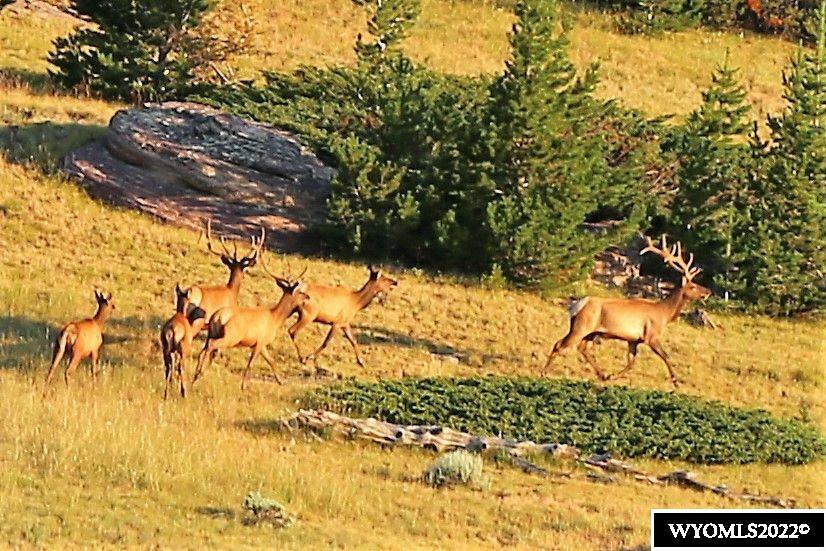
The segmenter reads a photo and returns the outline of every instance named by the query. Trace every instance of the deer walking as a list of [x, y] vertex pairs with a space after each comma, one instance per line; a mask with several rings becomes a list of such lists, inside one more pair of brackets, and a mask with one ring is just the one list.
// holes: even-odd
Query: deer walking
[[180, 395], [186, 398], [185, 373], [185, 365], [190, 353], [193, 338], [195, 333], [187, 315], [189, 309], [191, 289], [183, 289], [177, 283], [175, 288], [176, 296], [176, 312], [163, 326], [160, 333], [160, 340], [163, 354], [165, 383], [164, 392], [164, 400], [168, 399], [168, 392], [172, 376], [174, 371], [179, 380]]
[[[256, 358], [261, 355], [273, 369], [277, 369], [274, 362], [267, 352], [266, 347], [273, 342], [285, 321], [292, 313], [310, 298], [301, 288], [301, 280], [291, 281], [272, 275], [262, 262], [263, 269], [276, 280], [276, 284], [284, 291], [279, 301], [271, 307], [243, 308], [222, 308], [211, 316], [208, 327], [208, 335], [204, 347], [199, 356], [193, 383], [200, 378], [202, 372], [213, 360], [218, 350], [239, 347], [252, 348], [242, 379], [241, 389], [245, 389], [251, 367]], [[281, 384], [281, 379], [275, 374], [276, 381]]]
[[107, 295], [95, 289], [94, 294], [97, 305], [97, 309], [93, 317], [69, 323], [63, 327], [55, 341], [52, 362], [44, 384], [44, 396], [49, 386], [55, 371], [67, 351], [72, 355], [64, 373], [64, 381], [68, 388], [70, 378], [81, 361], [86, 358], [91, 358], [91, 365], [90, 370], [93, 380], [97, 379], [100, 349], [103, 343], [103, 325], [115, 307], [111, 292]]
[[237, 306], [237, 300], [241, 284], [246, 270], [256, 264], [265, 239], [265, 231], [262, 226], [260, 238], [251, 237], [251, 248], [245, 256], [238, 258], [237, 244], [233, 244], [233, 252], [229, 250], [224, 237], [219, 238], [223, 252], [216, 250], [211, 239], [211, 219], [206, 225], [206, 235], [208, 251], [219, 257], [222, 263], [229, 268], [230, 276], [227, 284], [211, 286], [196, 285], [189, 289], [190, 310], [188, 314], [195, 335], [206, 328], [207, 323], [213, 313], [222, 308]]
[[[340, 329], [353, 348], [358, 365], [364, 367], [356, 339], [350, 325], [355, 315], [370, 305], [378, 294], [389, 291], [398, 285], [398, 281], [382, 274], [380, 270], [369, 265], [369, 279], [359, 290], [353, 290], [338, 286], [327, 286], [315, 284], [307, 284], [303, 289], [311, 298], [298, 309], [298, 320], [288, 331], [301, 363], [314, 359], [328, 346], [336, 329]], [[312, 322], [331, 326], [320, 347], [306, 357], [302, 355], [295, 336], [304, 328]]]
[[[669, 248], [664, 234], [659, 248], [649, 239], [641, 254], [652, 252], [662, 257], [663, 262], [682, 273], [682, 286], [666, 298], [658, 301], [638, 298], [626, 299], [584, 297], [569, 306], [570, 329], [567, 335], [555, 343], [545, 366], [545, 372], [549, 369], [555, 357], [575, 347], [594, 370], [600, 379], [607, 380], [630, 370], [634, 365], [639, 345], [645, 343], [660, 357], [665, 364], [675, 388], [680, 385], [668, 355], [663, 348], [660, 340], [668, 323], [677, 318], [685, 305], [690, 301], [706, 298], [712, 294], [709, 289], [693, 282], [694, 278], [701, 272], [701, 268], [692, 268], [693, 254], [685, 262], [680, 242]], [[615, 374], [606, 376], [602, 373], [593, 355], [589, 353], [588, 346], [596, 338], [621, 340], [628, 343], [628, 358], [626, 366]]]

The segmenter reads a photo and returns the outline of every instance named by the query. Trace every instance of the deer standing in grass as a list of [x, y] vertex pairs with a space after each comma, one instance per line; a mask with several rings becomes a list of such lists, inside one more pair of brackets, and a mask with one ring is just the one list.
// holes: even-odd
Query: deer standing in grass
[[222, 308], [237, 306], [237, 300], [241, 284], [246, 270], [256, 264], [265, 239], [265, 231], [262, 226], [260, 238], [251, 238], [252, 246], [245, 256], [238, 258], [237, 251], [237, 245], [233, 244], [233, 253], [229, 250], [224, 237], [219, 237], [223, 252], [216, 250], [211, 239], [211, 219], [206, 225], [206, 235], [208, 251], [220, 257], [222, 263], [230, 269], [230, 276], [226, 285], [208, 286], [196, 285], [189, 289], [190, 310], [188, 314], [195, 334], [206, 328], [207, 323], [213, 313]]
[[[694, 258], [692, 254], [687, 262], [682, 256], [681, 243], [669, 247], [663, 234], [661, 247], [657, 247], [649, 237], [641, 255], [651, 251], [662, 257], [664, 262], [682, 273], [682, 285], [666, 298], [658, 301], [637, 298], [625, 299], [585, 297], [575, 302], [569, 307], [570, 327], [569, 333], [555, 344], [545, 366], [547, 372], [555, 357], [576, 346], [581, 355], [593, 368], [600, 379], [606, 380], [626, 372], [634, 366], [639, 344], [647, 344], [664, 362], [669, 372], [673, 385], [677, 387], [679, 382], [668, 356], [661, 344], [660, 339], [668, 323], [678, 317], [683, 307], [692, 300], [704, 299], [711, 295], [711, 290], [692, 282], [702, 269], [691, 267]], [[588, 351], [589, 344], [598, 337], [604, 339], [616, 339], [628, 342], [628, 360], [626, 366], [616, 374], [607, 376], [602, 373], [593, 356]]]
[[[369, 266], [369, 279], [359, 290], [353, 290], [338, 286], [327, 286], [315, 284], [308, 284], [301, 289], [308, 294], [311, 299], [298, 309], [298, 320], [288, 331], [301, 363], [314, 359], [328, 346], [336, 329], [340, 329], [353, 348], [359, 366], [364, 367], [356, 339], [352, 331], [350, 324], [357, 313], [369, 306], [376, 296], [397, 286], [397, 281], [382, 274], [380, 270]], [[297, 333], [312, 322], [331, 326], [320, 347], [307, 357], [302, 356], [296, 340]]]
[[185, 365], [190, 353], [192, 342], [195, 332], [187, 316], [187, 312], [189, 308], [191, 289], [183, 289], [177, 283], [175, 288], [176, 296], [176, 312], [163, 326], [160, 335], [160, 340], [163, 354], [165, 383], [164, 394], [164, 400], [167, 399], [170, 382], [174, 371], [179, 380], [180, 393], [182, 397], [186, 397], [185, 376]]
[[[280, 329], [288, 317], [310, 298], [301, 288], [302, 284], [300, 280], [290, 281], [274, 275], [267, 269], [262, 260], [262, 268], [275, 279], [277, 285], [282, 289], [283, 293], [279, 301], [271, 307], [243, 308], [223, 308], [214, 313], [209, 320], [207, 340], [199, 357], [193, 383], [201, 376], [202, 370], [212, 362], [218, 350], [239, 347], [252, 348], [242, 379], [241, 389], [245, 388], [250, 369], [257, 356], [261, 355], [273, 369], [277, 369], [274, 362], [267, 352], [266, 347], [274, 341]], [[276, 381], [281, 384], [281, 379], [275, 374]]]
[[54, 345], [52, 363], [46, 378], [44, 388], [44, 395], [50, 384], [57, 367], [63, 359], [67, 351], [72, 355], [64, 373], [64, 380], [68, 388], [70, 378], [81, 361], [86, 358], [91, 358], [91, 365], [90, 370], [93, 380], [97, 379], [99, 355], [103, 342], [103, 328], [105, 322], [115, 308], [111, 293], [107, 295], [95, 289], [94, 294], [97, 304], [97, 308], [93, 317], [69, 323], [62, 328]]

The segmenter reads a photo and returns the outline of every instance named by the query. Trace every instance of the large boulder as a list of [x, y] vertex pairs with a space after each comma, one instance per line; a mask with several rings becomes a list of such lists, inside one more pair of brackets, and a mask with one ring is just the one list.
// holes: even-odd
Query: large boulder
[[308, 248], [304, 237], [309, 226], [323, 217], [324, 203], [334, 171], [326, 166], [292, 134], [276, 128], [237, 117], [200, 104], [170, 102], [122, 110], [114, 115], [103, 138], [71, 153], [63, 161], [64, 170], [83, 184], [91, 195], [111, 203], [144, 211], [166, 222], [192, 227], [202, 227], [204, 219], [211, 218], [216, 232], [248, 236], [260, 224], [267, 228], [272, 244], [291, 250]]

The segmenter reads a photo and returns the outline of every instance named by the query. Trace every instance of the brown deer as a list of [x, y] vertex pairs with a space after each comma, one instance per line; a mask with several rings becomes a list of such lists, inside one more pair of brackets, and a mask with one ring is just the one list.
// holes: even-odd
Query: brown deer
[[[585, 297], [571, 304], [569, 308], [570, 328], [569, 333], [555, 344], [545, 366], [546, 372], [555, 357], [576, 346], [581, 355], [592, 367], [600, 379], [606, 380], [630, 370], [634, 365], [639, 344], [645, 343], [662, 359], [668, 369], [673, 385], [677, 387], [679, 382], [667, 354], [661, 344], [660, 339], [668, 323], [678, 317], [682, 308], [691, 300], [704, 299], [711, 295], [711, 290], [692, 282], [702, 269], [691, 267], [694, 258], [692, 254], [687, 262], [682, 258], [682, 248], [679, 242], [669, 248], [664, 235], [660, 249], [647, 237], [647, 246], [640, 253], [653, 252], [661, 256], [666, 264], [682, 272], [682, 286], [665, 299], [657, 301], [638, 298], [628, 299]], [[597, 338], [622, 340], [628, 343], [628, 361], [626, 366], [616, 374], [607, 376], [603, 374], [592, 355], [588, 352], [588, 345]]]
[[[245, 388], [250, 369], [257, 356], [261, 355], [273, 369], [277, 368], [265, 348], [274, 341], [281, 327], [289, 316], [310, 298], [301, 288], [302, 284], [300, 280], [290, 281], [271, 274], [262, 261], [262, 266], [267, 273], [273, 277], [283, 293], [279, 301], [271, 307], [243, 308], [222, 308], [212, 315], [209, 322], [207, 339], [199, 357], [193, 383], [201, 376], [202, 370], [212, 362], [218, 350], [239, 347], [252, 348], [242, 379], [241, 389]], [[275, 374], [276, 381], [281, 384], [281, 379]]]
[[230, 269], [230, 276], [226, 285], [208, 286], [197, 285], [189, 288], [190, 305], [188, 314], [195, 334], [206, 328], [207, 323], [213, 313], [222, 308], [236, 306], [240, 287], [246, 270], [256, 264], [265, 239], [265, 231], [262, 226], [260, 238], [251, 238], [251, 248], [245, 256], [238, 258], [237, 245], [233, 243], [233, 253], [229, 250], [224, 237], [219, 237], [223, 252], [216, 250], [211, 239], [211, 219], [206, 225], [206, 235], [208, 251], [220, 257], [221, 262]]
[[94, 294], [97, 304], [97, 308], [93, 317], [69, 323], [62, 328], [54, 345], [52, 363], [46, 378], [44, 388], [44, 395], [50, 384], [57, 367], [63, 359], [67, 351], [72, 355], [64, 374], [64, 380], [68, 388], [70, 378], [81, 361], [87, 357], [91, 358], [91, 366], [90, 370], [93, 380], [97, 379], [99, 354], [103, 341], [103, 327], [105, 322], [115, 308], [111, 293], [107, 295], [95, 289]]
[[195, 333], [191, 324], [187, 317], [187, 312], [189, 308], [191, 289], [183, 289], [177, 283], [175, 288], [176, 296], [176, 312], [163, 326], [160, 333], [160, 340], [162, 349], [165, 373], [164, 401], [167, 399], [170, 382], [174, 371], [179, 380], [180, 393], [182, 397], [186, 397], [185, 376], [185, 364], [190, 352], [193, 338]]
[[[310, 296], [310, 300], [298, 309], [298, 320], [288, 331], [301, 363], [314, 359], [328, 346], [336, 329], [340, 329], [353, 348], [358, 366], [365, 367], [360, 355], [357, 342], [350, 325], [355, 315], [370, 305], [377, 295], [395, 288], [399, 284], [396, 280], [384, 275], [371, 265], [369, 269], [369, 279], [359, 290], [353, 290], [338, 286], [327, 286], [315, 284], [308, 284], [301, 289]], [[296, 340], [297, 333], [312, 322], [331, 326], [320, 347], [307, 357], [302, 356]]]

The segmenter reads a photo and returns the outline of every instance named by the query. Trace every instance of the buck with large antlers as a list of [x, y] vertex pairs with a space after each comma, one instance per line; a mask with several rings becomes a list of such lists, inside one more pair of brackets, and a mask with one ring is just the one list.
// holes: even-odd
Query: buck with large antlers
[[190, 353], [192, 342], [195, 332], [187, 317], [190, 301], [191, 289], [184, 290], [177, 283], [175, 288], [176, 296], [176, 312], [164, 325], [161, 330], [160, 339], [163, 354], [165, 386], [164, 391], [164, 400], [167, 399], [170, 382], [174, 371], [179, 380], [180, 395], [186, 398], [185, 375], [185, 365]]
[[[274, 275], [267, 268], [262, 259], [262, 269], [273, 277], [283, 293], [279, 301], [271, 307], [243, 308], [222, 308], [212, 315], [209, 322], [207, 340], [199, 357], [193, 383], [200, 377], [203, 369], [211, 363], [218, 350], [239, 347], [246, 347], [252, 350], [243, 375], [241, 389], [245, 388], [250, 369], [257, 356], [261, 355], [273, 369], [277, 368], [265, 348], [273, 342], [285, 321], [292, 313], [310, 298], [301, 288], [302, 284], [300, 280], [290, 281]], [[282, 380], [275, 374], [276, 381], [280, 384]]]
[[213, 313], [222, 308], [236, 306], [240, 287], [246, 270], [256, 264], [265, 239], [265, 231], [262, 226], [260, 238], [252, 237], [250, 250], [245, 256], [238, 258], [237, 244], [233, 244], [233, 252], [229, 250], [224, 237], [219, 239], [223, 252], [217, 250], [213, 245], [211, 234], [211, 219], [206, 225], [206, 235], [208, 251], [220, 257], [222, 263], [230, 269], [230, 276], [226, 285], [208, 286], [197, 285], [189, 288], [190, 304], [189, 316], [195, 334], [199, 333], [206, 325]]
[[103, 327], [106, 320], [110, 315], [115, 306], [111, 293], [107, 295], [95, 289], [94, 294], [96, 300], [97, 308], [93, 317], [69, 323], [62, 328], [54, 345], [52, 363], [46, 378], [44, 388], [44, 395], [48, 387], [56, 369], [67, 351], [72, 355], [64, 373], [64, 381], [68, 387], [70, 377], [84, 358], [91, 358], [91, 374], [93, 379], [97, 379], [99, 354], [103, 343]]
[[[581, 355], [593, 368], [600, 379], [606, 380], [630, 370], [634, 365], [639, 345], [645, 343], [662, 359], [668, 369], [673, 385], [677, 387], [679, 382], [667, 354], [661, 344], [660, 339], [668, 323], [678, 317], [682, 308], [691, 300], [704, 299], [711, 295], [711, 290], [692, 282], [702, 269], [691, 266], [694, 258], [692, 254], [687, 262], [683, 257], [681, 243], [669, 247], [663, 234], [661, 247], [657, 247], [649, 238], [641, 254], [652, 252], [661, 256], [664, 262], [682, 273], [682, 286], [665, 299], [657, 301], [638, 298], [625, 299], [586, 297], [574, 302], [569, 308], [571, 319], [569, 333], [555, 344], [545, 366], [547, 372], [555, 356], [566, 352], [576, 346]], [[628, 342], [628, 360], [626, 366], [615, 375], [605, 376], [588, 350], [589, 343], [597, 338], [616, 339]]]
[[[338, 286], [333, 287], [315, 284], [308, 284], [302, 288], [311, 298], [298, 309], [299, 319], [288, 331], [301, 363], [314, 359], [328, 346], [336, 329], [340, 329], [353, 348], [358, 366], [365, 367], [360, 355], [357, 342], [350, 325], [355, 315], [370, 305], [376, 296], [397, 286], [396, 280], [382, 274], [380, 270], [369, 266], [369, 279], [359, 290], [353, 290]], [[296, 340], [297, 333], [312, 322], [331, 326], [320, 347], [307, 357], [302, 356]]]

